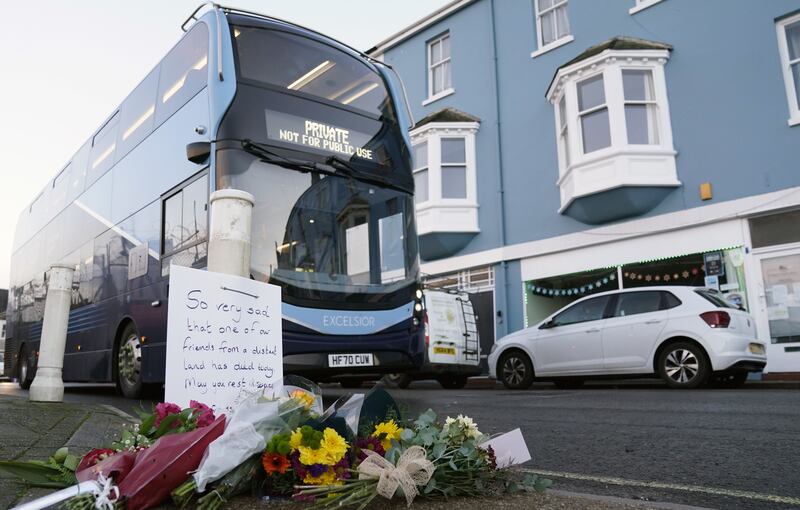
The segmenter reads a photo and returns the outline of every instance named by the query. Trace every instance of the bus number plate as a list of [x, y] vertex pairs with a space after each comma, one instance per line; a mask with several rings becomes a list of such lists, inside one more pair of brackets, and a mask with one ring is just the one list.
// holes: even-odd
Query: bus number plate
[[453, 347], [434, 347], [433, 349], [433, 353], [436, 354], [456, 355], [456, 349]]
[[373, 366], [373, 355], [370, 353], [366, 353], [362, 354], [328, 354], [329, 367], [333, 368], [338, 367]]

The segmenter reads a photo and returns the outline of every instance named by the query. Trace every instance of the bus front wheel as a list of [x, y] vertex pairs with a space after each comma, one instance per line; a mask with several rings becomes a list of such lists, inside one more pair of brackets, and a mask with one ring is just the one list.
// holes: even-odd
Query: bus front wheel
[[115, 357], [116, 369], [116, 382], [118, 390], [127, 398], [137, 398], [141, 396], [143, 388], [141, 358], [142, 360], [141, 345], [138, 334], [133, 323], [128, 323], [121, 333]]

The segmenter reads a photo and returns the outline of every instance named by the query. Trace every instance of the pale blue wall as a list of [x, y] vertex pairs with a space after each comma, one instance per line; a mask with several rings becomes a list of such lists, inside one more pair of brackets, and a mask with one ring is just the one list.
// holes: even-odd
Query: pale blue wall
[[[508, 244], [545, 238], [588, 228], [583, 224], [558, 214], [557, 161], [553, 108], [543, 97], [557, 67], [591, 46], [619, 34], [669, 43], [675, 47], [665, 68], [679, 178], [684, 183], [648, 216], [701, 205], [698, 189], [700, 182], [712, 182], [716, 202], [800, 185], [800, 127], [787, 126], [788, 110], [776, 39], [774, 18], [800, 8], [799, 0], [773, 0], [758, 2], [739, 0], [666, 0], [634, 15], [627, 13], [634, 0], [569, 0], [569, 17], [575, 41], [534, 59], [529, 56], [536, 47], [532, 0], [495, 0], [508, 240]], [[384, 59], [398, 70], [405, 83], [416, 120], [449, 105], [481, 117], [477, 154], [481, 234], [461, 253], [471, 253], [499, 244], [496, 128], [490, 0], [480, 0], [388, 51]], [[453, 84], [457, 93], [424, 107], [420, 105], [427, 94], [425, 42], [447, 30], [451, 33]]]
[[[775, 18], [800, 9], [799, 0], [667, 0], [633, 15], [627, 13], [635, 0], [569, 0], [569, 17], [574, 41], [534, 59], [529, 55], [537, 48], [532, 0], [494, 0], [498, 60], [501, 133], [505, 187], [506, 245], [581, 231], [590, 227], [557, 212], [559, 205], [557, 154], [553, 109], [543, 96], [557, 68], [588, 48], [619, 34], [669, 43], [675, 48], [665, 68], [678, 175], [683, 185], [672, 193], [646, 217], [800, 185], [800, 126], [788, 127], [789, 114], [777, 45]], [[497, 141], [497, 117], [492, 42], [491, 0], [479, 0], [384, 53], [384, 60], [396, 68], [405, 82], [415, 119], [450, 106], [482, 118], [477, 140], [479, 223], [481, 233], [458, 254], [472, 253], [501, 245]], [[454, 94], [424, 107], [420, 104], [427, 97], [426, 70], [426, 41], [446, 31], [450, 31]], [[505, 300], [498, 295], [498, 307], [507, 300], [512, 311], [504, 311], [510, 331], [523, 327], [516, 310], [521, 293], [505, 289]], [[712, 182], [715, 197], [709, 202], [700, 202], [698, 186], [703, 182]]]

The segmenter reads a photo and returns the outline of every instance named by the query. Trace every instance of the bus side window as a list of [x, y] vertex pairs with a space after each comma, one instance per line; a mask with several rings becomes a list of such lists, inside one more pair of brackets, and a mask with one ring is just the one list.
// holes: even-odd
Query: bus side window
[[184, 187], [179, 191], [169, 196], [163, 201], [162, 240], [162, 275], [166, 276], [169, 272], [169, 265], [173, 264], [190, 267], [197, 267], [205, 265], [207, 255], [208, 201], [208, 175], [204, 174]]
[[160, 124], [181, 107], [206, 85], [208, 72], [208, 29], [204, 23], [196, 23], [162, 61], [160, 68], [159, 86], [156, 101], [156, 125]]

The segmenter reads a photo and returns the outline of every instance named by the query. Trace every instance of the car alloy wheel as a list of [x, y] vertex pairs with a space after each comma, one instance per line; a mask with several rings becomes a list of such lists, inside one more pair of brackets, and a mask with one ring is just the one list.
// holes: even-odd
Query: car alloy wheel
[[530, 360], [524, 353], [515, 350], [506, 353], [502, 356], [499, 365], [498, 375], [506, 388], [513, 389], [525, 389], [529, 388], [533, 381], [533, 367]]
[[699, 370], [699, 362], [696, 356], [690, 351], [682, 348], [673, 350], [666, 356], [665, 371], [670, 379], [678, 383], [684, 384], [689, 383], [692, 379], [696, 377]]
[[698, 346], [689, 342], [676, 342], [666, 347], [660, 354], [658, 360], [658, 370], [662, 379], [672, 388], [695, 388], [704, 383], [708, 379], [710, 372], [709, 363], [704, 351]]

